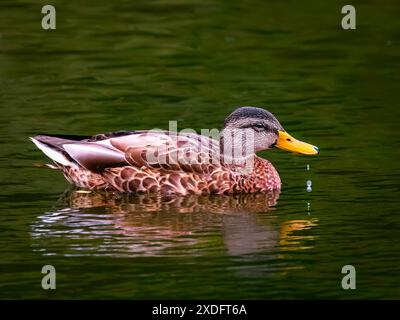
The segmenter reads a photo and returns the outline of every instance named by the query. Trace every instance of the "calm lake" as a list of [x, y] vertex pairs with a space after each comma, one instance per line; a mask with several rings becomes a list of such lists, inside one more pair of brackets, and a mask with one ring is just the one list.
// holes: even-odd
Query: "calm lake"
[[[20, 1], [0, 2], [0, 86], [1, 108], [0, 137], [0, 298], [57, 299], [217, 298], [276, 299], [321, 299], [400, 298], [400, 141], [399, 128], [400, 6], [398, 1], [354, 1], [357, 12], [357, 30], [342, 30], [341, 25], [343, 1], [241, 1], [86, 1], [51, 1], [57, 11], [57, 30], [43, 30], [41, 8], [47, 1]], [[275, 149], [259, 154], [271, 161], [280, 173], [283, 184], [280, 195], [190, 196], [165, 199], [149, 195], [115, 195], [83, 192], [72, 188], [60, 173], [39, 167], [48, 160], [27, 138], [40, 133], [91, 134], [116, 130], [168, 128], [168, 120], [178, 120], [178, 129], [221, 128], [225, 118], [235, 107], [244, 105], [261, 106], [272, 112], [291, 135], [321, 148], [320, 156], [308, 157]], [[42, 290], [43, 265], [53, 265], [57, 272], [57, 290]], [[355, 290], [342, 290], [342, 269], [344, 265], [353, 265], [357, 273]], [[307, 180], [312, 183], [312, 192], [307, 192]]]

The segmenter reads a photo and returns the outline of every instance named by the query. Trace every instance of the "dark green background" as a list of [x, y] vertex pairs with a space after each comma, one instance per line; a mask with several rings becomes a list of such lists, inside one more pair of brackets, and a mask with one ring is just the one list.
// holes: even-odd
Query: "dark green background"
[[[49, 32], [41, 28], [41, 7], [48, 1], [0, 1], [0, 94], [1, 100], [0, 147], [0, 298], [304, 298], [400, 298], [399, 226], [399, 116], [400, 6], [398, 1], [352, 1], [357, 11], [357, 30], [341, 30], [341, 8], [348, 1], [108, 1], [50, 1], [57, 9], [57, 29]], [[90, 208], [73, 208], [69, 194], [59, 199], [68, 185], [60, 173], [34, 167], [46, 158], [27, 138], [40, 132], [86, 134], [124, 129], [167, 128], [169, 120], [178, 120], [179, 129], [190, 127], [195, 129], [220, 127], [226, 115], [239, 105], [263, 106], [276, 115], [288, 132], [321, 148], [320, 156], [311, 158], [273, 150], [263, 153], [279, 170], [284, 185], [275, 210], [250, 210], [251, 198], [239, 212], [232, 213], [236, 199], [221, 206], [218, 199], [185, 199], [174, 209], [163, 205], [155, 211], [145, 199], [128, 199], [118, 214], [112, 201]], [[57, 290], [41, 290], [41, 266], [53, 264], [57, 271]], [[341, 287], [341, 267], [348, 264], [355, 265], [357, 272], [357, 289], [344, 291]], [[202, 205], [198, 211], [181, 213], [194, 202]], [[306, 182], [310, 178], [313, 183], [313, 192], [306, 193]], [[130, 205], [140, 200], [146, 202], [137, 210]], [[209, 204], [220, 213], [203, 208]], [[307, 201], [312, 208], [308, 215]]]

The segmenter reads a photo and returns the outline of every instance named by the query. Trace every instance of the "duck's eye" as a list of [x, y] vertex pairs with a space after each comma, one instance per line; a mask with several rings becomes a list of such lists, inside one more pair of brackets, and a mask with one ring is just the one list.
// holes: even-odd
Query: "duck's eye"
[[263, 129], [264, 127], [265, 126], [261, 123], [257, 123], [253, 126], [256, 128], [258, 128]]

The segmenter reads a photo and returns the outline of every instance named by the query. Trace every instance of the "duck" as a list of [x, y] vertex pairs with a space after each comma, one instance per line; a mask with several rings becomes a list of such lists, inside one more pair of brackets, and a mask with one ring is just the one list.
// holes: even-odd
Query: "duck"
[[183, 130], [179, 132], [158, 129], [148, 130], [120, 131], [97, 134], [92, 136], [42, 134], [29, 138], [53, 162], [46, 167], [61, 171], [68, 182], [76, 187], [91, 190], [102, 190], [120, 193], [159, 193], [164, 195], [261, 193], [281, 191], [281, 180], [277, 171], [269, 161], [257, 156], [257, 152], [277, 148], [298, 154], [311, 155], [319, 154], [318, 147], [296, 139], [286, 132], [275, 116], [264, 108], [249, 106], [237, 107], [224, 121], [222, 130], [215, 136], [209, 136], [191, 131]]

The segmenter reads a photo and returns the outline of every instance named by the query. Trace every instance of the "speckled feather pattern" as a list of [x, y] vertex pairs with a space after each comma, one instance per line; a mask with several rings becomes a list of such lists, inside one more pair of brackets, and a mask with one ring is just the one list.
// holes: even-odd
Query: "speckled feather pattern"
[[74, 167], [60, 166], [60, 168], [69, 182], [77, 186], [94, 190], [108, 190], [121, 192], [134, 193], [160, 192], [164, 194], [223, 194], [244, 193], [267, 192], [275, 190], [280, 190], [281, 184], [280, 178], [276, 170], [269, 161], [256, 157], [253, 170], [248, 174], [242, 174], [232, 171], [230, 167], [226, 167], [222, 166], [210, 172], [202, 173], [166, 170], [162, 168], [158, 169], [146, 167], [125, 166], [105, 169], [102, 173], [95, 173], [81, 167]]
[[[254, 162], [250, 171], [245, 174], [243, 167], [231, 163], [227, 164], [222, 160], [210, 161], [219, 151], [219, 145], [217, 141], [204, 136], [190, 133], [176, 133], [164, 131], [155, 132], [145, 131], [128, 131], [97, 135], [91, 138], [73, 141], [58, 137], [38, 136], [37, 139], [61, 151], [70, 161], [70, 165], [56, 164], [70, 183], [79, 187], [95, 190], [107, 190], [128, 193], [147, 193], [158, 192], [164, 194], [222, 194], [245, 193], [268, 192], [274, 190], [280, 190], [281, 184], [279, 175], [270, 162], [254, 155]], [[114, 163], [109, 157], [102, 160], [102, 152], [87, 156], [85, 152], [80, 152], [76, 155], [69, 154], [62, 148], [66, 144], [81, 145], [99, 148], [112, 151], [112, 156], [117, 155]], [[165, 162], [160, 161], [152, 162], [145, 158], [149, 151], [158, 157], [169, 160]], [[185, 161], [184, 155], [191, 154], [191, 162]]]

